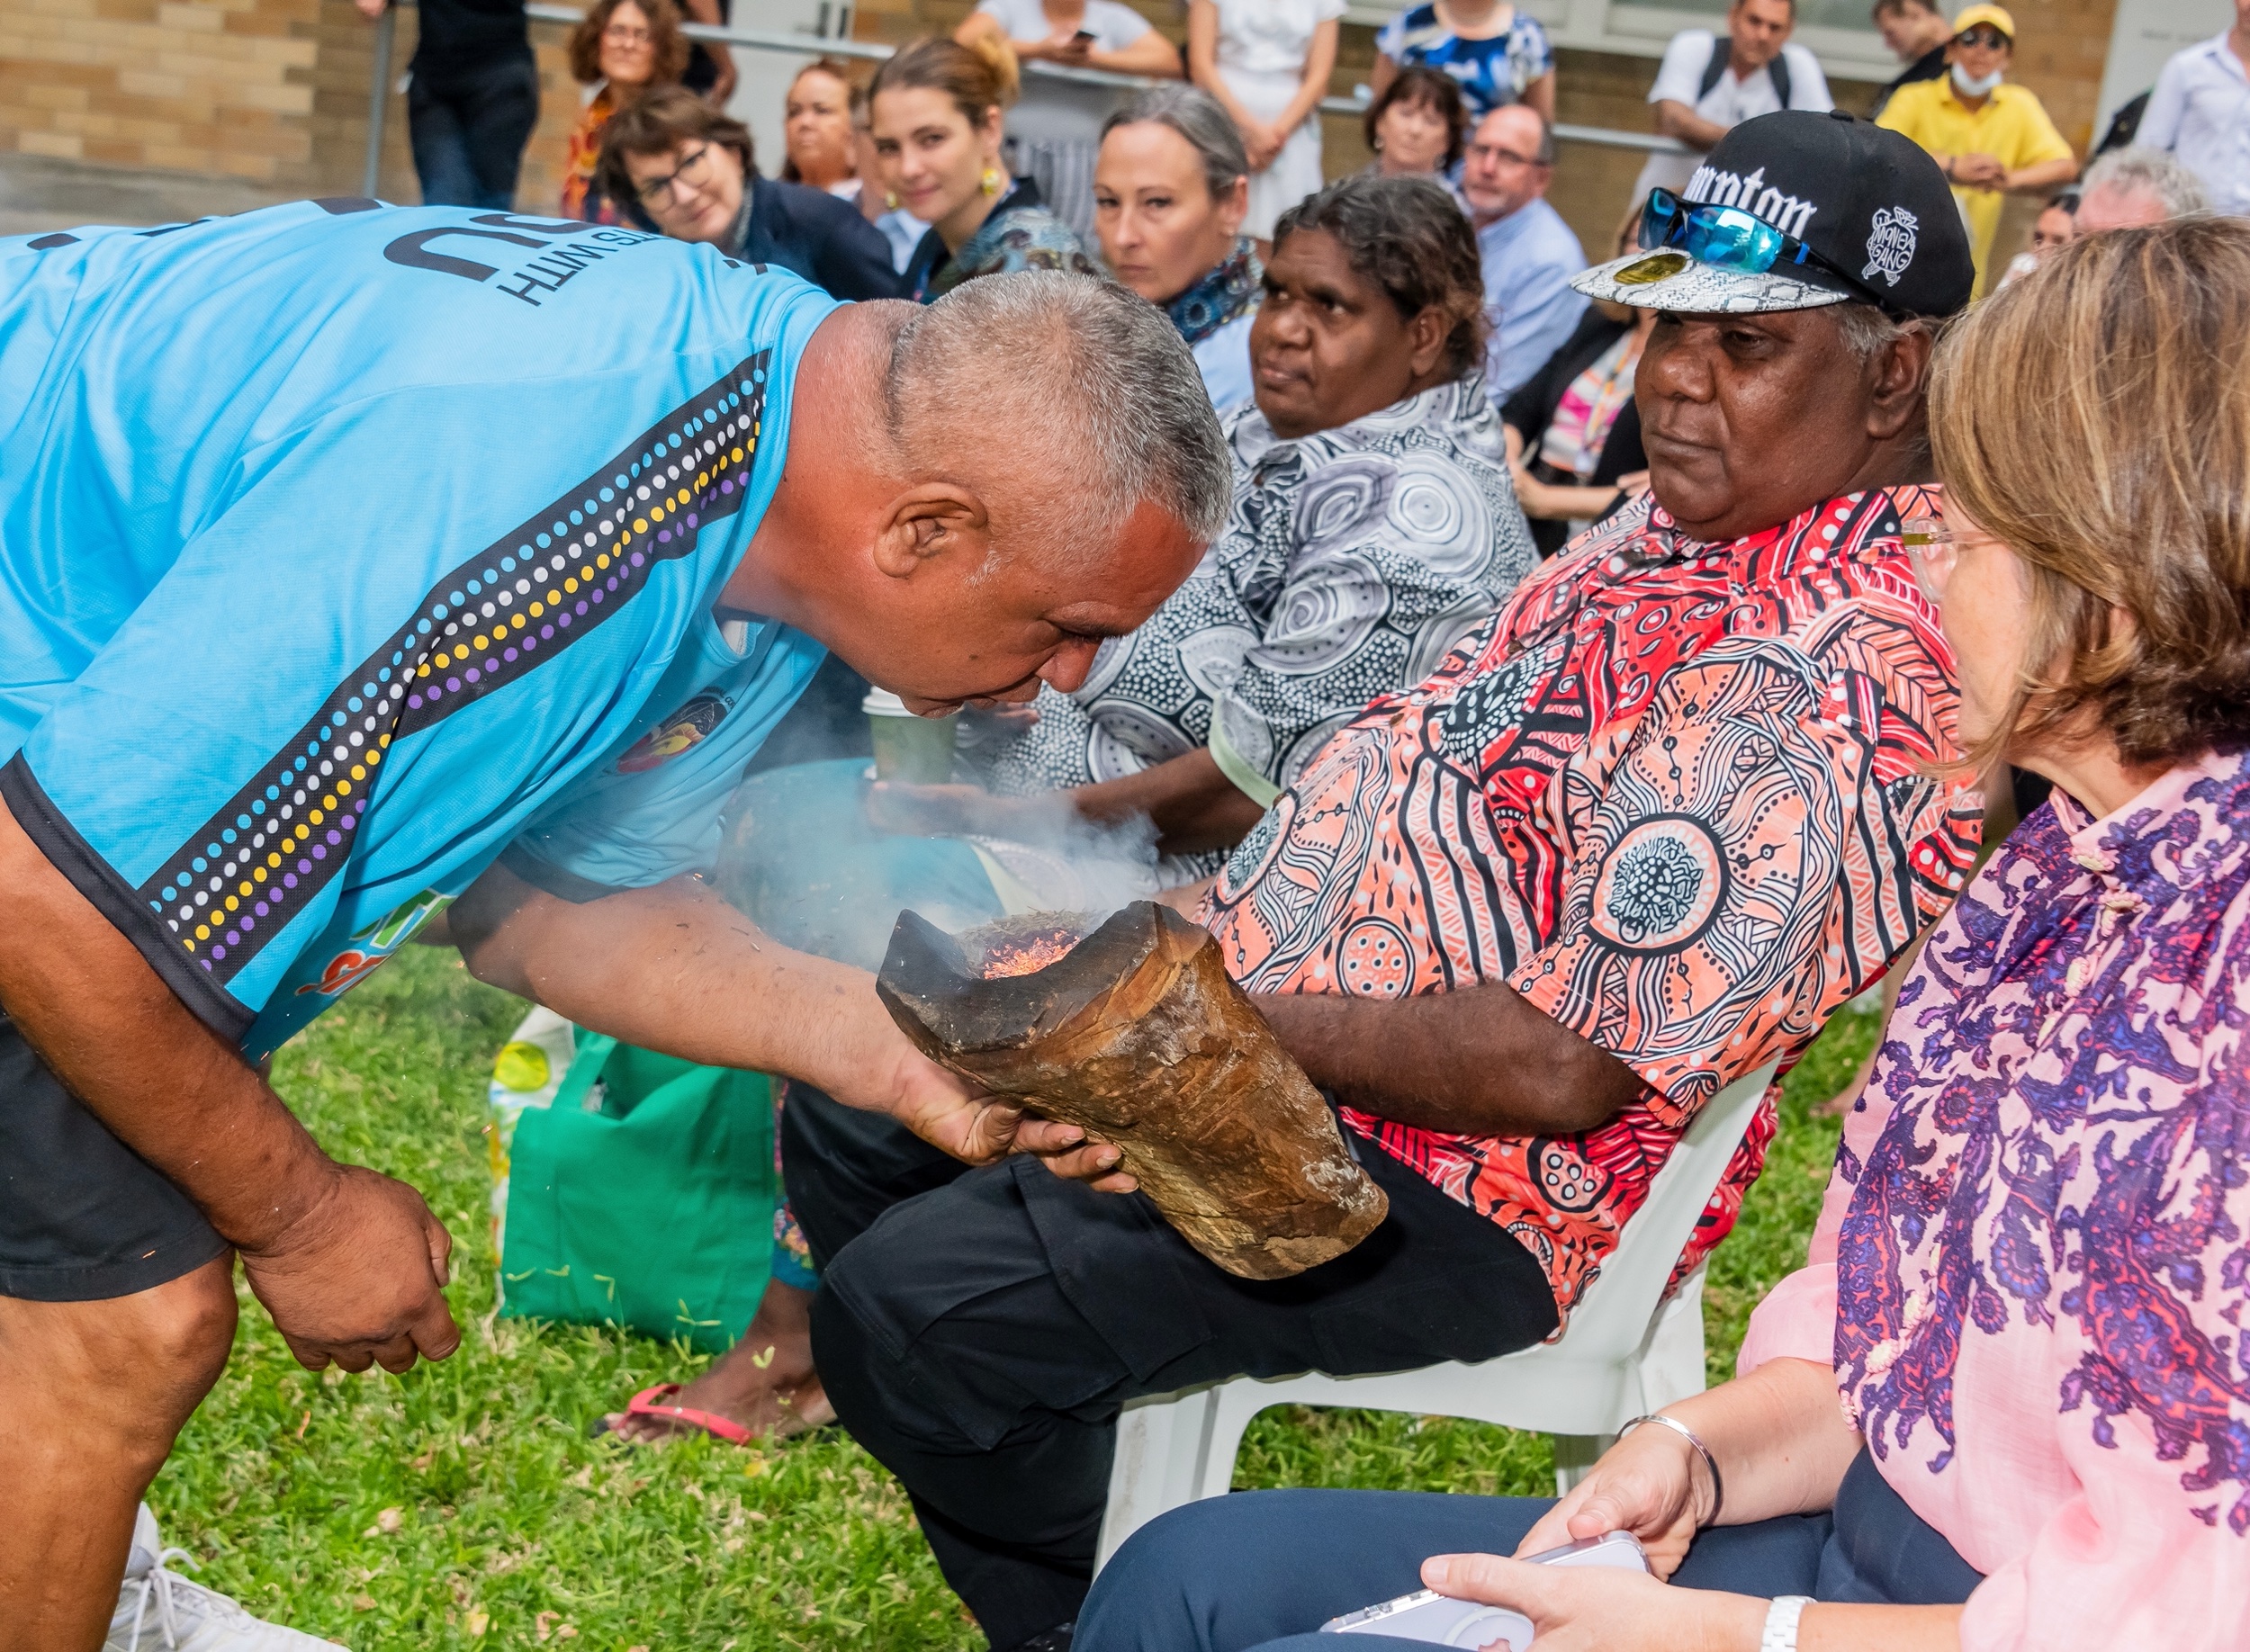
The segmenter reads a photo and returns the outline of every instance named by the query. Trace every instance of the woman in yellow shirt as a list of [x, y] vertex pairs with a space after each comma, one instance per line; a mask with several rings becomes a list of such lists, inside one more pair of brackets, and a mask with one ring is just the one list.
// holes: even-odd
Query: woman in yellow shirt
[[2004, 81], [2016, 31], [2012, 15], [1998, 4], [1971, 4], [1954, 19], [1946, 77], [1901, 86], [1877, 118], [1877, 123], [1905, 135], [1930, 153], [1947, 175], [1968, 228], [1976, 273], [1976, 294], [1987, 291], [1991, 250], [2001, 217], [2003, 193], [2044, 193], [2077, 175], [2076, 155], [2053, 125], [2035, 93]]

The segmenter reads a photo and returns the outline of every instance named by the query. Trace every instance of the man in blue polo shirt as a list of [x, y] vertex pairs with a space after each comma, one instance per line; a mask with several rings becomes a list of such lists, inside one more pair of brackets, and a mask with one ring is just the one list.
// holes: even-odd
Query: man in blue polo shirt
[[[0, 242], [0, 1483], [10, 1487], [12, 1538], [0, 1550], [0, 1650], [94, 1648], [108, 1629], [141, 1492], [224, 1361], [233, 1330], [232, 1255], [306, 1365], [401, 1369], [458, 1342], [443, 1296], [449, 1238], [411, 1188], [324, 1156], [261, 1078], [259, 1062], [444, 906], [472, 969], [590, 1026], [693, 1059], [794, 1073], [973, 1160], [1076, 1142], [967, 1091], [905, 1044], [860, 973], [763, 944], [700, 885], [724, 799], [828, 648], [922, 711], [1078, 684], [1100, 639], [1137, 626], [1190, 569], [1227, 508], [1228, 464], [1191, 358], [1160, 314], [1096, 283], [1048, 274], [976, 283], [937, 306], [838, 306], [796, 279], [636, 232], [508, 215], [330, 200], [158, 231], [91, 230]], [[286, 1644], [247, 1617], [229, 1647]]]

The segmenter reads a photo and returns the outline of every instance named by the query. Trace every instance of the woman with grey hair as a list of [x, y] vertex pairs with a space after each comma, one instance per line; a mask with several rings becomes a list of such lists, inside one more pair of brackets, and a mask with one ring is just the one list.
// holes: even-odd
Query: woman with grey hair
[[1207, 877], [1332, 734], [1378, 696], [1416, 685], [1525, 577], [1536, 557], [1512, 487], [1500, 426], [1482, 385], [1484, 321], [1478, 248], [1465, 219], [1446, 190], [1425, 179], [1351, 177], [1282, 214], [1249, 337], [1256, 400], [1221, 420], [1237, 467], [1230, 523], [1186, 583], [1138, 631], [1104, 644], [1081, 689], [1040, 692], [1034, 724], [992, 718], [967, 755], [985, 786], [878, 786], [872, 806], [878, 821], [899, 830], [974, 834], [999, 845], [1032, 836], [1060, 790], [1087, 822], [1151, 821], [1170, 884]]
[[1094, 175], [1095, 223], [1102, 257], [1120, 283], [1166, 310], [1194, 355], [1215, 408], [1223, 413], [1251, 400], [1248, 332], [1260, 293], [1262, 270], [1251, 240], [1240, 232], [1247, 207], [1249, 166], [1243, 140], [1228, 113], [1210, 94], [1189, 85], [1166, 85], [1146, 89], [1109, 117], [1104, 126]]

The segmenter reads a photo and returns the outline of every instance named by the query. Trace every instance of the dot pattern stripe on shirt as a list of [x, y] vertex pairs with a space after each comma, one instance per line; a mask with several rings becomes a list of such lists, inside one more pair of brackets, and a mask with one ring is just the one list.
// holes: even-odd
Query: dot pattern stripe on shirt
[[222, 983], [250, 961], [341, 870], [390, 745], [515, 682], [595, 627], [645, 587], [657, 564], [689, 554], [701, 527], [739, 510], [761, 429], [768, 357], [760, 351], [689, 399], [587, 479], [443, 578], [422, 597], [416, 613], [349, 676], [274, 758], [140, 887], [140, 893], [188, 955]]

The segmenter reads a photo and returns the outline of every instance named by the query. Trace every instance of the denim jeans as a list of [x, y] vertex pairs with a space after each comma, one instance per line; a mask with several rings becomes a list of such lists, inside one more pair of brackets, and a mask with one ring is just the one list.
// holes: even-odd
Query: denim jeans
[[512, 208], [523, 151], [538, 119], [539, 91], [536, 67], [531, 56], [508, 56], [469, 69], [450, 68], [437, 80], [418, 70], [410, 82], [408, 101], [410, 143], [425, 205], [464, 205], [503, 212]]

